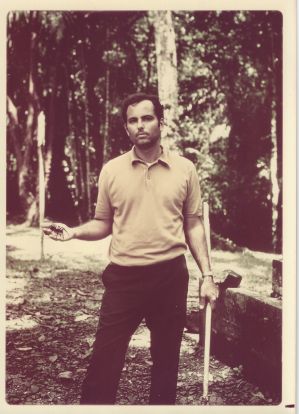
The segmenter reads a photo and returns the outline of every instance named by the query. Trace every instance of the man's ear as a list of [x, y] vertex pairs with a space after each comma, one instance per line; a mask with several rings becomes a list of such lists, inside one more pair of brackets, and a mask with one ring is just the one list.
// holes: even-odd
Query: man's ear
[[165, 124], [164, 122], [164, 118], [161, 118], [159, 122], [160, 129], [161, 128], [163, 128]]

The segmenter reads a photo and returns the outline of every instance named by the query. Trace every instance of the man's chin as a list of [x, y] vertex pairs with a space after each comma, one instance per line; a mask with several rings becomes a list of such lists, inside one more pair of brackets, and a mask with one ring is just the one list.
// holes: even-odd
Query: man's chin
[[155, 142], [149, 141], [145, 141], [147, 140], [143, 141], [139, 140], [139, 141], [135, 143], [135, 145], [137, 148], [144, 149], [149, 149], [155, 146]]

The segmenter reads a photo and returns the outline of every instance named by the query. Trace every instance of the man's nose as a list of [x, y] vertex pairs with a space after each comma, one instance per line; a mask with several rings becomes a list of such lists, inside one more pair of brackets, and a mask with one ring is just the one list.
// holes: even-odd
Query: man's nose
[[138, 120], [137, 125], [138, 129], [143, 129], [144, 128], [143, 121], [142, 120]]

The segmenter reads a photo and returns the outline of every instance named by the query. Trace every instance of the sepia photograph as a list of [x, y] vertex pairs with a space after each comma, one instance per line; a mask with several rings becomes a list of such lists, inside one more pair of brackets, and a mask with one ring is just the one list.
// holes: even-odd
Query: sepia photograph
[[[285, 394], [286, 366], [284, 356], [290, 348], [291, 364], [295, 365], [294, 342], [285, 343], [283, 316], [291, 309], [295, 289], [285, 290], [296, 280], [294, 275], [285, 276], [293, 244], [285, 257], [286, 185], [285, 168], [292, 172], [292, 162], [285, 157], [290, 151], [284, 145], [295, 145], [296, 135], [285, 135], [284, 89], [285, 81], [285, 13], [275, 7], [262, 9], [187, 9], [180, 3], [180, 8], [111, 10], [83, 9], [38, 9], [24, 6], [8, 10], [5, 16], [6, 185], [5, 346], [5, 387], [3, 399], [7, 413], [22, 407], [60, 406], [62, 414], [70, 406], [83, 410], [119, 407], [155, 406], [163, 413], [175, 406], [183, 408], [214, 409], [251, 407], [258, 412], [267, 407], [276, 412], [294, 412], [295, 393]], [[290, 390], [295, 386], [293, 372], [290, 371]], [[294, 308], [288, 328], [294, 328]]]

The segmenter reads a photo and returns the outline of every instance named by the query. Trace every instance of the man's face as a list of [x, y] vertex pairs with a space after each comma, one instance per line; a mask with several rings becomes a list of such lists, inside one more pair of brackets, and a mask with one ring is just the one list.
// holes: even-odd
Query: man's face
[[160, 121], [160, 125], [157, 117], [155, 113], [153, 103], [149, 100], [144, 100], [140, 102], [129, 106], [128, 105], [127, 114], [127, 121], [125, 127], [129, 137], [132, 142], [136, 147], [141, 149], [145, 149], [153, 147], [159, 143], [161, 135], [162, 120]]

